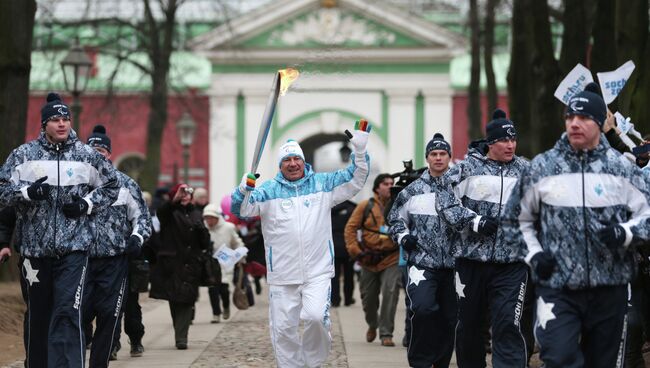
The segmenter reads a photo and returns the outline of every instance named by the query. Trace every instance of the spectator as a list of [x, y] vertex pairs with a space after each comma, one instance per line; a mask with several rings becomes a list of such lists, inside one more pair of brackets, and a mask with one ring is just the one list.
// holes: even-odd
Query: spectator
[[343, 280], [344, 305], [348, 306], [356, 303], [353, 297], [354, 287], [354, 262], [349, 255], [346, 248], [344, 234], [345, 226], [356, 206], [354, 203], [348, 200], [341, 203], [332, 208], [332, 234], [334, 246], [335, 260], [335, 274], [332, 280], [332, 306], [336, 307], [340, 306], [341, 300], [340, 285], [342, 277]]

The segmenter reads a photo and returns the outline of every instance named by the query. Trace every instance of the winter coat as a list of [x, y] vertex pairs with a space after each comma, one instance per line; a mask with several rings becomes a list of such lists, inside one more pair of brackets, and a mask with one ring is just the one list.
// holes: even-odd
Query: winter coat
[[[235, 225], [225, 221], [224, 216], [219, 216], [219, 222], [212, 228], [208, 227], [208, 229], [212, 246], [211, 252], [213, 253], [219, 249], [223, 245], [224, 245], [234, 250], [245, 245], [237, 233]], [[231, 283], [233, 279], [233, 268], [227, 269], [221, 266], [221, 282], [225, 284]]]
[[415, 265], [422, 268], [435, 269], [454, 268], [454, 260], [451, 247], [453, 237], [457, 236], [438, 215], [436, 208], [437, 193], [442, 190], [442, 177], [431, 177], [429, 171], [425, 171], [419, 178], [400, 191], [394, 202], [388, 217], [391, 237], [396, 244], [400, 244], [402, 238], [408, 234], [416, 236], [418, 240], [417, 248], [411, 251], [404, 250], [408, 264]]
[[[68, 138], [65, 142], [56, 144], [50, 143], [42, 131], [39, 138], [22, 145], [14, 150], [0, 170], [0, 205], [12, 205], [16, 207], [17, 219], [15, 239], [19, 244], [22, 256], [40, 258], [61, 256], [76, 251], [86, 251], [94, 240], [90, 215], [108, 207], [117, 200], [119, 189], [117, 174], [110, 162], [92, 148], [78, 140], [75, 132], [71, 130]], [[82, 197], [89, 205], [87, 214], [76, 218], [67, 218], [62, 210], [64, 204], [71, 202], [73, 194]], [[31, 201], [27, 194], [28, 187], [43, 176], [48, 177], [46, 182], [51, 186], [49, 198], [41, 201]]]
[[118, 199], [110, 206], [100, 211], [92, 217], [95, 237], [95, 241], [89, 249], [90, 258], [109, 257], [124, 254], [129, 236], [134, 235], [139, 237], [141, 246], [148, 239], [152, 231], [151, 217], [138, 184], [122, 172], [117, 171], [120, 184]]
[[349, 255], [346, 248], [344, 234], [345, 227], [356, 206], [354, 202], [347, 200], [333, 207], [331, 211], [332, 230], [335, 258], [349, 259]]
[[[589, 151], [574, 151], [564, 134], [552, 149], [536, 156], [514, 189], [504, 213], [504, 232], [511, 241], [520, 244], [528, 262], [540, 251], [550, 252], [557, 262], [557, 267], [549, 280], [541, 281], [533, 271], [533, 277], [539, 284], [556, 289], [583, 289], [606, 285], [624, 285], [630, 281], [635, 271], [634, 252], [634, 243], [650, 239], [648, 218], [650, 214], [648, 176], [621, 155], [613, 150], [602, 134], [598, 147]], [[626, 237], [625, 245], [614, 251], [601, 242], [597, 234], [602, 228], [619, 223], [625, 229]]]
[[462, 258], [481, 262], [512, 263], [522, 261], [523, 257], [520, 245], [505, 238], [500, 225], [495, 236], [485, 236], [476, 232], [476, 227], [482, 216], [492, 216], [498, 220], [516, 182], [521, 173], [530, 163], [516, 155], [510, 162], [504, 163], [491, 160], [478, 149], [470, 147], [467, 158], [448, 170], [443, 178], [445, 190], [438, 192], [437, 210], [439, 214], [447, 224], [460, 233], [460, 238], [456, 238], [453, 245], [453, 253], [456, 258]]
[[237, 187], [232, 194], [232, 212], [237, 216], [249, 217], [260, 216], [266, 252], [267, 277], [268, 283], [277, 285], [300, 284], [314, 279], [334, 276], [334, 254], [331, 229], [331, 207], [356, 195], [365, 184], [368, 174], [369, 159], [367, 155], [355, 154], [351, 165], [344, 169], [329, 173], [314, 173], [309, 164], [305, 164], [305, 177], [295, 181], [287, 181], [280, 172], [273, 180], [267, 181], [251, 192], [248, 203], [243, 203], [244, 196]]
[[[364, 222], [363, 216], [364, 211], [370, 200], [361, 201], [354, 210], [345, 228], [345, 241], [348, 252], [353, 259], [359, 257], [362, 252], [375, 252], [381, 255], [381, 261], [376, 264], [370, 264], [365, 261], [365, 256], [358, 261], [364, 269], [373, 272], [378, 272], [383, 270], [398, 263], [399, 251], [399, 247], [393, 242], [388, 233], [388, 227], [385, 223], [384, 214], [384, 210], [387, 203], [380, 200], [379, 196], [375, 194], [373, 198], [374, 203]], [[357, 230], [361, 230], [361, 243], [358, 238]]]
[[157, 261], [152, 270], [150, 295], [152, 298], [163, 299], [175, 302], [193, 304], [198, 298], [198, 289], [204, 264], [205, 256], [211, 256], [210, 235], [203, 223], [202, 213], [191, 204], [184, 206], [177, 203], [167, 202], [158, 207], [157, 216], [160, 221], [160, 247], [157, 252]]

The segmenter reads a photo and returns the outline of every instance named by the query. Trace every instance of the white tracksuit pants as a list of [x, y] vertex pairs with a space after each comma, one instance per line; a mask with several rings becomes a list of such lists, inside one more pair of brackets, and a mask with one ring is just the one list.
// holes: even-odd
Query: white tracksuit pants
[[[278, 368], [309, 367], [319, 367], [326, 361], [331, 347], [330, 318], [331, 279], [327, 277], [297, 285], [269, 285], [269, 313], [271, 338], [276, 358]], [[302, 341], [298, 333], [300, 320], [304, 321]]]

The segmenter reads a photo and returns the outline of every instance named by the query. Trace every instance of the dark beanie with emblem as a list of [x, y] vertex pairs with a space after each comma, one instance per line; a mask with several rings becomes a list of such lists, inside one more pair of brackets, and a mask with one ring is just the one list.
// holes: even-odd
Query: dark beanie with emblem
[[492, 120], [487, 124], [486, 129], [486, 143], [489, 145], [496, 143], [497, 141], [509, 139], [516, 139], [517, 135], [515, 127], [513, 122], [506, 118], [506, 114], [502, 109], [497, 108], [492, 115]]
[[61, 117], [71, 119], [71, 116], [69, 108], [66, 104], [62, 102], [60, 95], [54, 92], [49, 92], [46, 99], [46, 103], [41, 109], [41, 126], [44, 127], [48, 121], [54, 118]]
[[599, 87], [596, 83], [592, 82], [585, 86], [585, 89], [571, 97], [568, 104], [565, 116], [578, 115], [592, 119], [600, 126], [601, 130], [606, 119], [607, 111], [607, 107], [602, 97], [602, 94]]
[[433, 137], [427, 144], [425, 154], [425, 159], [431, 151], [436, 150], [443, 150], [447, 152], [451, 157], [451, 148], [450, 144], [446, 141], [441, 133], [435, 133]]
[[110, 138], [106, 134], [106, 129], [103, 125], [99, 124], [93, 128], [93, 131], [88, 140], [88, 144], [92, 147], [100, 147], [105, 149], [109, 152], [111, 152], [111, 142]]

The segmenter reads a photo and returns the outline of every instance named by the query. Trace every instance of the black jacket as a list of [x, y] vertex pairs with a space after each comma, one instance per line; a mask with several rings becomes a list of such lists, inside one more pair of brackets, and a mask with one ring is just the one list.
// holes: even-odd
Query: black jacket
[[209, 251], [211, 249], [209, 233], [203, 222], [202, 213], [192, 205], [184, 206], [167, 202], [158, 209], [157, 216], [160, 221], [160, 243], [157, 252], [157, 261], [152, 270], [150, 297], [183, 303], [194, 303], [198, 296], [198, 290], [205, 257], [210, 256]]
[[331, 209], [332, 235], [334, 246], [335, 258], [348, 258], [349, 256], [346, 248], [344, 236], [344, 232], [346, 224], [352, 213], [356, 207], [356, 203], [347, 200], [339, 204], [338, 204]]

